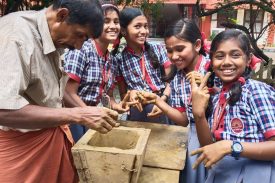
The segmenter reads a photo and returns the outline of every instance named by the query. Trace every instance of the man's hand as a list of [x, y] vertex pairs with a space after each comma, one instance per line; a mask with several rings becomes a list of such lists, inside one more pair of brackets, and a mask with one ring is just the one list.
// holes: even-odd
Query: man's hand
[[90, 106], [86, 107], [80, 107], [72, 108], [72, 112], [78, 117], [77, 123], [83, 125], [84, 125], [89, 128], [93, 129], [101, 133], [106, 133], [113, 129], [112, 128], [117, 126], [117, 125], [116, 121], [118, 117], [118, 113], [117, 112], [104, 107], [93, 107]]

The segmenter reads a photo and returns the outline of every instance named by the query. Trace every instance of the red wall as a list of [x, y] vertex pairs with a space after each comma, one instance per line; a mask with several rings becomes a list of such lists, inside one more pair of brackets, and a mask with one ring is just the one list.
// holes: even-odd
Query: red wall
[[206, 16], [208, 17], [203, 17], [201, 20], [201, 28], [200, 26], [201, 31], [205, 33], [206, 38], [209, 38], [211, 31], [210, 33], [211, 29], [211, 16]]

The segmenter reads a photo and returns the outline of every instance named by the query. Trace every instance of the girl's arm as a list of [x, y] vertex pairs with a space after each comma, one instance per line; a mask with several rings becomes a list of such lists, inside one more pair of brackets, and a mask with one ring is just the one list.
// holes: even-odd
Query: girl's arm
[[[191, 155], [200, 154], [199, 158], [198, 158], [192, 168], [196, 168], [199, 164], [203, 162], [204, 163], [206, 168], [210, 168], [212, 166], [224, 157], [224, 156], [229, 155], [233, 152], [231, 147], [233, 143], [233, 141], [227, 140], [222, 140], [209, 145], [205, 146], [194, 151], [193, 151]], [[252, 142], [241, 142], [242, 147], [243, 145], [243, 150], [240, 155], [241, 157], [245, 157], [250, 159], [266, 161], [270, 161], [275, 160], [275, 137], [271, 137], [268, 141], [258, 143]]]
[[174, 108], [168, 105], [163, 99], [159, 98], [157, 98], [155, 104], [156, 106], [160, 108], [167, 117], [177, 124], [185, 127], [189, 124], [187, 116], [185, 112], [181, 112]]
[[155, 104], [158, 108], [162, 110], [165, 115], [167, 115], [168, 118], [172, 120], [179, 125], [186, 127], [188, 124], [188, 120], [187, 116], [185, 112], [181, 112], [174, 108], [168, 105], [165, 101], [155, 94], [153, 93], [147, 92], [143, 92], [142, 94], [145, 99], [151, 103]]
[[69, 79], [66, 85], [63, 99], [66, 107], [82, 107], [87, 106], [78, 95], [77, 92], [79, 87], [79, 83], [72, 79]]
[[195, 75], [191, 75], [190, 80], [191, 84], [192, 96], [192, 110], [195, 122], [197, 133], [198, 139], [200, 143], [201, 146], [204, 146], [213, 143], [211, 132], [205, 114], [206, 108], [207, 110], [208, 103], [210, 96], [208, 90], [206, 86], [207, 81], [211, 73], [207, 73], [202, 79], [200, 85], [198, 86], [196, 81], [196, 77]]

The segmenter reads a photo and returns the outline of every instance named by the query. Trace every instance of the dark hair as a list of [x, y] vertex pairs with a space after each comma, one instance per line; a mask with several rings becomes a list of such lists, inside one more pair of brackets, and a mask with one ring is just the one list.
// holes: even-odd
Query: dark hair
[[[131, 22], [132, 20], [138, 16], [144, 15], [142, 11], [140, 9], [136, 8], [125, 7], [119, 14], [119, 17], [120, 25], [122, 28], [127, 29], [127, 27]], [[114, 46], [114, 48], [111, 53], [112, 55], [116, 55], [118, 51], [120, 43], [120, 40], [122, 37], [121, 33], [118, 38], [118, 42]]]
[[[205, 55], [206, 55], [206, 53], [204, 49], [204, 44], [202, 39], [202, 35], [198, 27], [194, 21], [187, 19], [182, 19], [178, 20], [174, 23], [167, 27], [167, 28], [164, 35], [164, 39], [171, 38], [169, 37], [175, 36], [176, 38], [190, 42], [194, 45], [199, 38], [201, 41], [201, 47], [199, 51], [200, 54]], [[171, 77], [168, 79], [173, 79], [176, 74], [177, 70], [175, 66], [173, 66], [169, 75]]]
[[115, 11], [119, 17], [120, 12], [119, 14], [119, 10], [115, 5], [111, 4], [102, 4], [102, 9], [105, 16], [107, 12], [111, 10], [111, 11]]
[[71, 24], [88, 25], [93, 34], [93, 38], [97, 38], [101, 35], [103, 28], [104, 19], [103, 18], [103, 12], [100, 3], [96, 0], [54, 0], [53, 3], [53, 9], [55, 10], [59, 8], [67, 8], [69, 11], [69, 15], [67, 19], [67, 22]]
[[[218, 34], [213, 40], [211, 45], [210, 54], [211, 61], [220, 44], [228, 40], [235, 40], [238, 44], [239, 48], [244, 52], [248, 60], [248, 57], [249, 59], [252, 52], [250, 41], [246, 35], [242, 32], [234, 29], [228, 29], [224, 31]], [[230, 97], [228, 103], [231, 105], [233, 105], [240, 99], [242, 91], [241, 82], [237, 80], [232, 85], [229, 91], [230, 95]], [[242, 75], [246, 81], [249, 77], [250, 79], [251, 70], [248, 66]], [[210, 77], [214, 78], [214, 73], [213, 71]]]
[[119, 20], [120, 18], [120, 23], [121, 27], [125, 28], [126, 29], [129, 24], [130, 24], [133, 19], [139, 16], [144, 16], [144, 15], [141, 9], [137, 8], [133, 8], [127, 7], [123, 9], [120, 13]]
[[177, 22], [169, 26], [168, 27], [165, 32], [164, 37], [166, 39], [170, 37], [175, 36], [176, 38], [190, 42], [193, 44], [195, 44], [198, 39], [201, 40], [201, 48], [199, 51], [200, 54], [205, 55], [206, 55], [206, 53], [203, 47], [204, 47], [202, 37], [202, 35], [198, 27], [194, 21], [187, 19], [181, 19], [177, 21], [175, 21]]

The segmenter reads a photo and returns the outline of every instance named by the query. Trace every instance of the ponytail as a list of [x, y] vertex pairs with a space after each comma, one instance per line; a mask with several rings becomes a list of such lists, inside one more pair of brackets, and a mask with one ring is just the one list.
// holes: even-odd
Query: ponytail
[[147, 41], [143, 44], [145, 45], [145, 50], [148, 52], [149, 58], [152, 64], [154, 69], [156, 69], [160, 67], [160, 64], [157, 56], [155, 52], [151, 49], [150, 45]]

